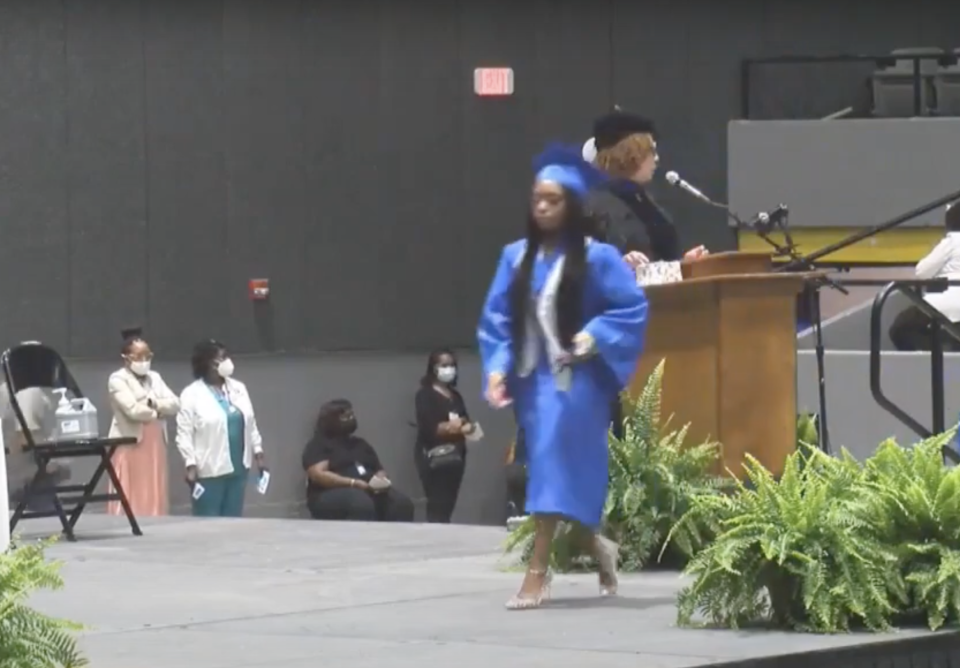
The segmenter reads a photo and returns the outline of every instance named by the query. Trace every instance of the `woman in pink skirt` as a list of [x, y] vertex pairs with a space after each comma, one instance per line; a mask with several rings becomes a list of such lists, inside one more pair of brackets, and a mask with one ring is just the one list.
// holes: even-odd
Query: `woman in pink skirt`
[[[124, 340], [122, 350], [123, 367], [109, 377], [109, 391], [113, 414], [109, 437], [135, 437], [139, 442], [134, 446], [119, 448], [112, 461], [134, 514], [138, 516], [159, 516], [168, 514], [168, 499], [165, 418], [175, 416], [179, 409], [179, 401], [157, 372], [151, 370], [152, 353], [139, 328], [123, 331]], [[119, 501], [111, 501], [108, 506], [108, 513], [116, 515], [123, 514]]]

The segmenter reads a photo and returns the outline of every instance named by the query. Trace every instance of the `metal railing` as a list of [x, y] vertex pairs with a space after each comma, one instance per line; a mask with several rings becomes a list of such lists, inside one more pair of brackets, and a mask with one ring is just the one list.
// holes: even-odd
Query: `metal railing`
[[915, 55], [899, 54], [870, 55], [860, 54], [841, 54], [825, 56], [794, 55], [760, 58], [746, 58], [741, 61], [740, 76], [741, 119], [751, 119], [751, 100], [753, 77], [753, 70], [758, 66], [777, 65], [858, 63], [873, 62], [879, 68], [893, 67], [897, 61], [912, 61], [912, 73], [914, 114], [920, 116], [923, 112], [923, 95], [921, 62], [933, 60], [944, 66], [957, 65], [957, 53], [952, 53]]
[[[960, 281], [949, 281], [945, 279], [934, 279], [928, 280], [911, 279], [890, 282], [876, 295], [871, 309], [870, 330], [869, 380], [871, 393], [877, 404], [887, 412], [924, 439], [946, 431], [943, 335], [948, 335], [960, 343], [960, 324], [954, 323], [924, 300], [921, 292], [923, 288], [933, 291], [942, 291], [951, 286], [960, 286]], [[882, 356], [881, 351], [883, 311], [888, 299], [895, 293], [900, 293], [929, 319], [931, 324], [931, 349], [930, 356], [932, 419], [930, 428], [925, 427], [918, 419], [908, 413], [885, 394], [882, 387]], [[943, 449], [944, 460], [960, 463], [960, 453], [946, 445]], [[877, 285], [878, 281], [841, 281], [845, 285]]]

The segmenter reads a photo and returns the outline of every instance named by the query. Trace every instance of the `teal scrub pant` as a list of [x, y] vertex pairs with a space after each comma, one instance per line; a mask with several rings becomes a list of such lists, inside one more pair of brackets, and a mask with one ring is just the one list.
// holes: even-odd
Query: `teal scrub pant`
[[205, 490], [199, 499], [192, 499], [192, 515], [198, 517], [243, 517], [244, 501], [248, 478], [248, 470], [244, 469], [242, 473], [234, 473], [224, 476], [198, 479], [199, 483]]

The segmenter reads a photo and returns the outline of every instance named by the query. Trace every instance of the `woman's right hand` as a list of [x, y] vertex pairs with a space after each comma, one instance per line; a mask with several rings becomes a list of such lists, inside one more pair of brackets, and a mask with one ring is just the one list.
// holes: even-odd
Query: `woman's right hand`
[[507, 394], [506, 384], [504, 376], [498, 373], [494, 373], [489, 375], [487, 384], [486, 399], [493, 408], [502, 408], [510, 404], [510, 400]]
[[192, 486], [196, 483], [198, 478], [197, 474], [197, 470], [196, 466], [190, 466], [186, 467], [185, 474], [185, 479], [188, 485]]
[[642, 265], [650, 264], [649, 258], [644, 254], [638, 251], [631, 251], [623, 256], [623, 260], [633, 269], [635, 269]]

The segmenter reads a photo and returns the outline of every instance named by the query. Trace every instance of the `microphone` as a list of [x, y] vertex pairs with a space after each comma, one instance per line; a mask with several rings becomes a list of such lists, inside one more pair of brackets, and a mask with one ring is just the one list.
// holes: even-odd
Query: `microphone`
[[785, 222], [789, 212], [787, 205], [781, 204], [769, 212], [761, 212], [752, 220], [748, 222], [746, 226], [762, 233], [769, 233], [773, 228], [782, 226]]
[[666, 181], [672, 186], [678, 187], [694, 197], [710, 204], [714, 204], [713, 201], [699, 190], [681, 178], [676, 171], [668, 171], [665, 176]]
[[761, 212], [755, 216], [755, 218], [747, 222], [745, 226], [749, 229], [753, 229], [762, 232], [768, 232], [770, 229], [770, 216], [765, 212]]

